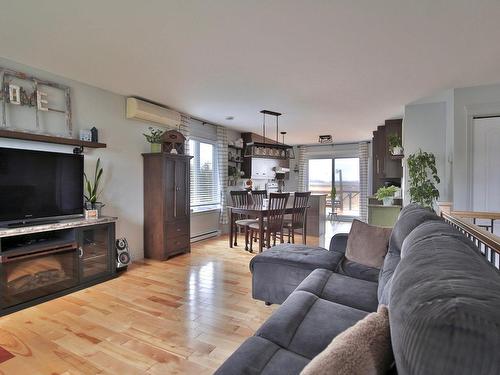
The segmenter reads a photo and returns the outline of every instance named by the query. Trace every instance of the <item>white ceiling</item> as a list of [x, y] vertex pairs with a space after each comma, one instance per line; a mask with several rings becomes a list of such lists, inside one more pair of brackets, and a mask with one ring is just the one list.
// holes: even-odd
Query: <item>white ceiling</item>
[[[323, 0], [268, 0], [180, 0], [176, 1], [154, 0], [16, 1], [0, 0], [0, 55], [4, 57], [125, 95], [136, 95], [160, 102], [191, 115], [240, 130], [261, 132], [260, 109], [268, 109], [283, 112], [280, 122], [289, 143], [315, 143], [319, 134], [331, 134], [340, 142], [369, 139], [373, 129], [385, 119], [401, 115], [404, 104], [442, 89], [500, 82], [500, 2], [496, 0]], [[225, 116], [235, 116], [234, 121], [226, 121]]]

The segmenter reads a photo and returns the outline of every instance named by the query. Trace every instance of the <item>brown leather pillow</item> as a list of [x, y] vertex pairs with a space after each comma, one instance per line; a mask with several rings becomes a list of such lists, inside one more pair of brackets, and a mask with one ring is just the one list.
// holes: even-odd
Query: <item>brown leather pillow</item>
[[385, 374], [389, 369], [393, 359], [391, 344], [388, 311], [385, 306], [380, 305], [378, 311], [368, 315], [363, 319], [334, 338], [332, 342], [307, 365], [299, 375], [374, 375]]
[[386, 228], [370, 225], [358, 220], [353, 220], [352, 226], [348, 238], [346, 250], [346, 258], [352, 261], [374, 268], [379, 268], [383, 265], [384, 258], [388, 250], [389, 237], [390, 237], [392, 230], [391, 228]]

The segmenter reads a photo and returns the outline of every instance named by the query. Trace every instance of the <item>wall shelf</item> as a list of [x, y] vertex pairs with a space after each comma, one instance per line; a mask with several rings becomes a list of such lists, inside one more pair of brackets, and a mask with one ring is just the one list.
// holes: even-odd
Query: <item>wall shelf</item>
[[108, 146], [103, 143], [83, 141], [78, 139], [67, 138], [48, 135], [40, 134], [36, 134], [18, 131], [14, 131], [10, 130], [0, 129], [0, 138], [6, 138], [13, 139], [24, 140], [57, 144], [74, 146], [78, 147], [97, 148], [105, 148]]

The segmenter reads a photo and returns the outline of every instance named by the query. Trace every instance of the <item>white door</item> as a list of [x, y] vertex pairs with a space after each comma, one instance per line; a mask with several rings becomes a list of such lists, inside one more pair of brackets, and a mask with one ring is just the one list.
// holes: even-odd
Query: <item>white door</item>
[[[500, 117], [475, 119], [473, 124], [472, 135], [472, 209], [473, 211], [500, 212]], [[495, 222], [495, 233], [500, 232], [500, 223]]]

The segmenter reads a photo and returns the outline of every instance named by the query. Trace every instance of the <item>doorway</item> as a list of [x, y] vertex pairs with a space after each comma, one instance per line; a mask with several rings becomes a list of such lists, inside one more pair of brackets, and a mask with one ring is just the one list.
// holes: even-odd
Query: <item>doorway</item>
[[334, 219], [350, 219], [359, 217], [360, 213], [360, 187], [359, 164], [359, 158], [345, 157], [333, 158], [310, 159], [308, 165], [308, 190], [315, 193], [327, 194], [327, 204], [326, 211], [327, 218]]
[[[500, 117], [489, 117], [487, 118], [477, 118], [473, 120], [472, 135], [472, 143], [471, 184], [472, 191], [471, 194], [472, 211], [489, 212], [500, 212], [500, 146]], [[495, 228], [495, 233], [498, 234], [499, 229]]]

